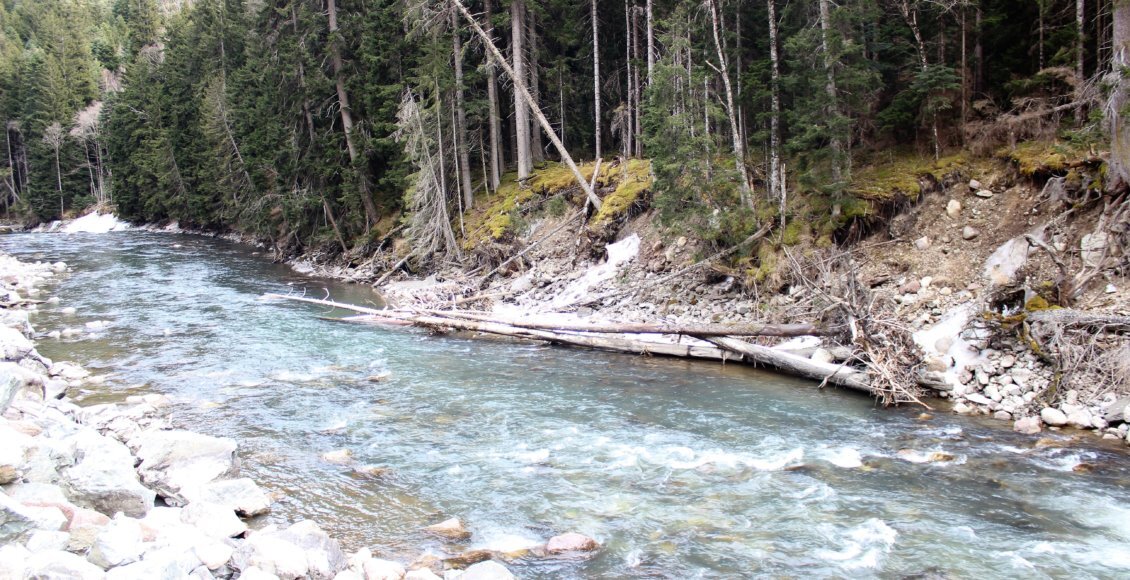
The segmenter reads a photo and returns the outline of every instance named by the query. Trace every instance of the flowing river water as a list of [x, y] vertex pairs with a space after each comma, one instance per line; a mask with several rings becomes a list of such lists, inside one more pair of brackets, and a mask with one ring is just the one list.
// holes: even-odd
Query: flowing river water
[[[267, 522], [312, 518], [351, 549], [369, 545], [377, 554], [405, 561], [445, 545], [419, 528], [458, 515], [474, 534], [467, 547], [513, 551], [570, 530], [597, 537], [603, 548], [589, 559], [520, 558], [509, 565], [521, 577], [586, 578], [711, 578], [764, 576], [867, 577], [1125, 577], [1130, 574], [1130, 461], [1123, 448], [1053, 433], [1038, 439], [1014, 434], [1004, 424], [914, 409], [882, 410], [866, 397], [740, 366], [448, 337], [318, 320], [328, 309], [296, 303], [265, 303], [258, 299], [265, 292], [299, 292], [357, 303], [377, 303], [368, 288], [305, 278], [241, 246], [207, 238], [128, 231], [103, 234], [23, 234], [0, 236], [0, 250], [31, 260], [65, 260], [74, 270], [55, 291], [62, 303], [44, 305], [34, 319], [39, 332], [91, 325], [81, 336], [56, 340], [40, 336], [40, 352], [58, 360], [74, 360], [108, 379], [78, 397], [89, 402], [120, 400], [133, 393], [161, 392], [174, 399], [171, 420], [180, 427], [239, 439], [244, 473], [283, 495]], [[352, 449], [354, 467], [326, 463], [323, 452]], [[951, 461], [922, 461], [938, 451]]]

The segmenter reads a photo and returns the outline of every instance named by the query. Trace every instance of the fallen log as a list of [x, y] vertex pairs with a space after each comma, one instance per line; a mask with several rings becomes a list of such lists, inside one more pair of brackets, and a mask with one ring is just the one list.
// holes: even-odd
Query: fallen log
[[508, 318], [499, 318], [471, 312], [438, 310], [424, 310], [429, 315], [445, 317], [453, 317], [488, 322], [497, 322], [520, 328], [560, 331], [585, 332], [611, 334], [665, 334], [698, 336], [763, 336], [786, 337], [830, 335], [838, 333], [839, 329], [822, 327], [811, 324], [693, 324], [635, 323], [592, 323], [576, 321], [542, 321], [526, 319], [517, 320]]
[[746, 362], [752, 362], [769, 366], [784, 372], [866, 392], [872, 393], [870, 382], [866, 373], [845, 365], [822, 363], [807, 359], [778, 350], [745, 342], [734, 338], [718, 337], [702, 337], [708, 342], [744, 356]]

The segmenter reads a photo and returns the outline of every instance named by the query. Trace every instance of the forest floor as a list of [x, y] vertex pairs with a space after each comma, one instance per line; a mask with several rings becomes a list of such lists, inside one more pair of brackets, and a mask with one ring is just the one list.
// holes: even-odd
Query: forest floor
[[[818, 238], [817, 228], [781, 229], [742, 252], [754, 257], [708, 260], [717, 250], [686, 229], [663, 224], [647, 201], [643, 161], [601, 171], [605, 197], [621, 193], [615, 211], [599, 212], [583, 226], [573, 213], [581, 201], [573, 184], [552, 164], [535, 176], [529, 189], [507, 188], [478, 202], [464, 220], [464, 265], [449, 264], [415, 274], [399, 271], [377, 288], [392, 306], [411, 309], [471, 308], [493, 316], [593, 322], [714, 323], [832, 323], [838, 310], [850, 310], [870, 324], [859, 329], [864, 336], [754, 341], [825, 362], [845, 362], [870, 368], [877, 381], [912, 371], [919, 388], [907, 400], [960, 413], [991, 415], [1033, 435], [1044, 429], [1087, 429], [1104, 439], [1130, 442], [1130, 345], [1126, 331], [1130, 313], [1130, 287], [1116, 241], [1105, 235], [1110, 203], [1064, 202], [1073, 190], [1086, 193], [1093, 160], [1083, 153], [1056, 144], [1025, 145], [984, 159], [947, 158], [937, 162], [899, 158], [860, 168], [854, 189], [858, 200], [871, 202], [851, 229], [856, 239], [832, 245]], [[358, 265], [306, 255], [294, 262], [304, 271], [364, 283], [376, 281], [408, 250], [401, 241], [388, 253]], [[915, 346], [886, 361], [861, 346], [869, 342], [898, 345], [891, 335], [912, 337]], [[1078, 282], [1068, 308], [1053, 307], [1065, 282]], [[1096, 317], [1097, 324], [1049, 323], [1068, 315]], [[495, 265], [525, 249], [527, 253], [490, 275]]]

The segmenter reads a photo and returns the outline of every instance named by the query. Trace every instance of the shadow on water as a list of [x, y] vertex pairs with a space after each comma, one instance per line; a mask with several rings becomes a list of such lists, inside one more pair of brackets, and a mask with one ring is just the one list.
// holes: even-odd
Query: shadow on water
[[[265, 292], [300, 292], [360, 304], [380, 302], [368, 288], [305, 278], [238, 245], [205, 238], [128, 232], [99, 236], [24, 234], [0, 237], [0, 249], [27, 259], [65, 260], [75, 271], [58, 287], [59, 305], [45, 305], [34, 321], [41, 332], [105, 320], [106, 328], [61, 341], [40, 338], [40, 351], [52, 358], [76, 360], [109, 379], [81, 395], [87, 401], [119, 400], [132, 393], [158, 391], [175, 399], [172, 420], [183, 427], [239, 439], [245, 472], [282, 496], [267, 522], [313, 518], [352, 548], [367, 546], [387, 556], [411, 560], [422, 550], [447, 547], [418, 529], [450, 516], [460, 516], [475, 534], [467, 546], [512, 551], [571, 529], [599, 538], [604, 548], [588, 560], [516, 560], [520, 575], [587, 578], [680, 578], [764, 575], [971, 577], [1037, 575], [1099, 578], [1125, 575], [1130, 568], [1129, 463], [1122, 449], [1086, 445], [1055, 433], [1041, 446], [997, 423], [943, 414], [922, 420], [918, 409], [880, 410], [868, 398], [736, 365], [620, 355], [339, 324], [315, 318], [340, 314], [316, 306], [260, 302]], [[320, 455], [340, 448], [353, 450], [353, 465], [329, 465]], [[946, 461], [915, 463], [936, 453]]]

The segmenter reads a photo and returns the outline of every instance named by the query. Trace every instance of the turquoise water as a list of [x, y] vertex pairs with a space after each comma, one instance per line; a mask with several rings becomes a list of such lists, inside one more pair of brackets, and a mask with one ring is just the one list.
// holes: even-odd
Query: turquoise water
[[[1013, 434], [1007, 425], [915, 409], [880, 410], [866, 397], [739, 366], [430, 335], [413, 330], [352, 326], [316, 318], [343, 313], [297, 303], [262, 302], [263, 292], [291, 292], [375, 305], [380, 301], [369, 289], [306, 278], [255, 254], [247, 247], [205, 238], [133, 232], [102, 234], [23, 234], [0, 236], [0, 249], [26, 259], [65, 260], [74, 270], [58, 287], [59, 305], [45, 305], [33, 320], [41, 333], [103, 319], [107, 327], [69, 339], [40, 338], [41, 353], [83, 364], [107, 380], [81, 395], [88, 401], [116, 400], [140, 392], [163, 392], [175, 400], [171, 419], [179, 426], [240, 440], [244, 472], [281, 496], [267, 522], [313, 518], [352, 549], [367, 545], [379, 554], [408, 562], [422, 553], [485, 547], [510, 552], [568, 530], [597, 537], [603, 548], [589, 559], [518, 558], [508, 564], [522, 577], [587, 578], [708, 578], [760, 576], [885, 577], [931, 574], [953, 577], [1116, 577], [1130, 574], [1130, 465], [1123, 447], [1049, 433], [1042, 441]], [[475, 534], [467, 544], [447, 545], [419, 529], [455, 515]], [[353, 465], [328, 464], [320, 455], [343, 448], [353, 451]], [[949, 454], [953, 461], [915, 463], [933, 451]]]

